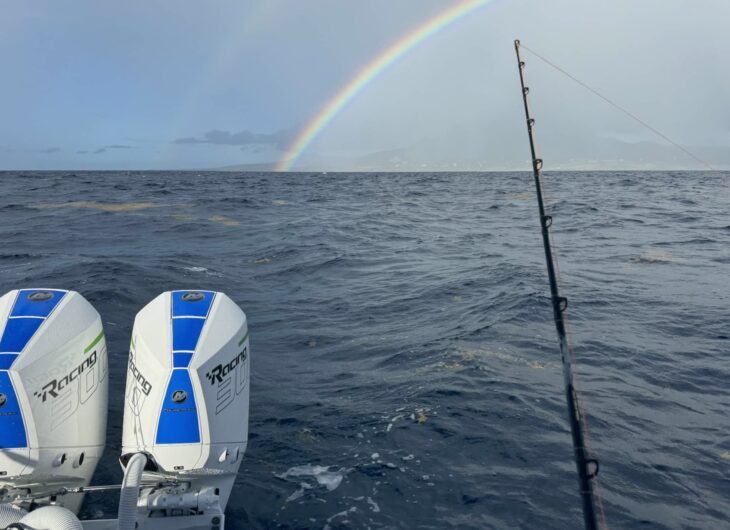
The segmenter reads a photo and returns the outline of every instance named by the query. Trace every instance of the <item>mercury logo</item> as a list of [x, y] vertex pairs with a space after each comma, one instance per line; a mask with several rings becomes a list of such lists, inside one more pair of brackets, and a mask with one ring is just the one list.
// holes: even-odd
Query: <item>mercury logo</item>
[[185, 293], [182, 297], [182, 300], [188, 302], [195, 302], [203, 300], [205, 297], [203, 293], [197, 292], [187, 292], [189, 293]]
[[31, 294], [27, 297], [30, 301], [37, 302], [42, 302], [47, 301], [53, 298], [53, 293], [45, 291], [38, 291], [40, 292], [35, 292]]
[[183, 390], [178, 390], [174, 391], [171, 398], [173, 402], [178, 403], [182, 403], [186, 401], [187, 397], [187, 392]]
[[0, 394], [0, 407], [3, 407], [7, 402], [7, 398], [5, 394], [1, 393]]

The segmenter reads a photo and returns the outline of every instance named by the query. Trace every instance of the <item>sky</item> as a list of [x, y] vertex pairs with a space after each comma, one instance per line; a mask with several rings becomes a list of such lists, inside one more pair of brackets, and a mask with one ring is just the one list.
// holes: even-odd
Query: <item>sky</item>
[[[0, 35], [0, 169], [204, 169], [226, 167], [274, 167], [320, 110], [368, 64], [405, 35], [464, 0], [325, 0], [171, 1], [3, 0]], [[528, 150], [513, 44], [516, 37], [716, 167], [730, 167], [730, 40], [727, 35], [730, 3], [724, 0], [493, 0], [431, 35], [381, 71], [322, 127], [292, 164], [293, 170], [529, 169]], [[545, 168], [698, 168], [702, 166], [526, 52], [526, 70]]]

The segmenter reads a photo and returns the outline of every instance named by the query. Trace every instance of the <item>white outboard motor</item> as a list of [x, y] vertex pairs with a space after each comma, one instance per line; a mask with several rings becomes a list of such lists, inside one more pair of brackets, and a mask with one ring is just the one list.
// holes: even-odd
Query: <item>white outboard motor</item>
[[77, 513], [83, 498], [83, 493], [74, 493], [55, 498], [60, 488], [81, 488], [88, 485], [104, 449], [106, 429], [108, 388], [106, 343], [99, 314], [80, 294], [72, 291], [49, 289], [25, 289], [11, 291], [0, 298], [0, 506], [8, 502], [28, 511], [53, 501]]
[[[137, 528], [223, 528], [223, 514], [247, 444], [249, 400], [249, 342], [246, 315], [226, 294], [209, 291], [174, 291], [162, 293], [136, 315], [130, 348], [126, 389], [121, 462], [125, 467], [134, 453], [144, 453], [147, 459], [137, 505]], [[158, 485], [144, 487], [155, 479]], [[124, 518], [120, 508], [120, 526]]]

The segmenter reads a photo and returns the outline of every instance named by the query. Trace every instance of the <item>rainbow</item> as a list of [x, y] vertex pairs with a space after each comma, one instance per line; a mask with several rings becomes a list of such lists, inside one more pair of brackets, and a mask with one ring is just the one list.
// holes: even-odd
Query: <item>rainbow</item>
[[374, 58], [363, 68], [321, 108], [317, 114], [301, 129], [289, 147], [274, 167], [275, 171], [289, 171], [309, 145], [318, 135], [349, 102], [380, 74], [408, 52], [441, 30], [478, 9], [495, 0], [462, 0], [423, 23], [402, 37]]

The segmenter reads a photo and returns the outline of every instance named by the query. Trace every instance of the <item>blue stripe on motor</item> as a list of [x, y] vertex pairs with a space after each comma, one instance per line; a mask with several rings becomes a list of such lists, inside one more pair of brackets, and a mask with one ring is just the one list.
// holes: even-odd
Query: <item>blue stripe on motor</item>
[[[156, 440], [156, 444], [167, 444], [200, 443], [200, 437], [196, 404], [192, 384], [188, 370], [184, 369], [174, 369], [168, 385], [159, 420]], [[172, 396], [177, 391], [183, 391], [187, 393], [187, 399], [181, 403], [174, 402]]]
[[173, 368], [187, 368], [191, 360], [193, 354], [188, 352], [173, 352]]
[[[65, 291], [36, 289], [24, 289], [19, 292], [10, 316], [25, 316], [48, 317], [66, 293]], [[38, 292], [46, 292], [52, 295], [50, 299], [43, 301], [32, 301], [28, 297]]]
[[45, 320], [38, 318], [21, 318], [7, 319], [3, 334], [0, 340], [0, 352], [5, 352], [20, 353], [34, 334]]
[[205, 319], [199, 318], [177, 318], [172, 320], [173, 342], [172, 351], [179, 351], [184, 350], [191, 351], [195, 351], [200, 334], [205, 323]]
[[[215, 294], [213, 291], [172, 291], [172, 317], [185, 316], [191, 316], [206, 317], [212, 304]], [[182, 297], [189, 293], [200, 293], [205, 297], [200, 300], [196, 301], [185, 301]]]
[[0, 370], [8, 370], [18, 356], [18, 354], [0, 354]]
[[21, 448], [27, 447], [27, 439], [22, 415], [15, 391], [8, 372], [4, 370], [0, 372], [0, 393], [4, 398], [5, 403], [0, 408], [0, 450], [4, 449]]

